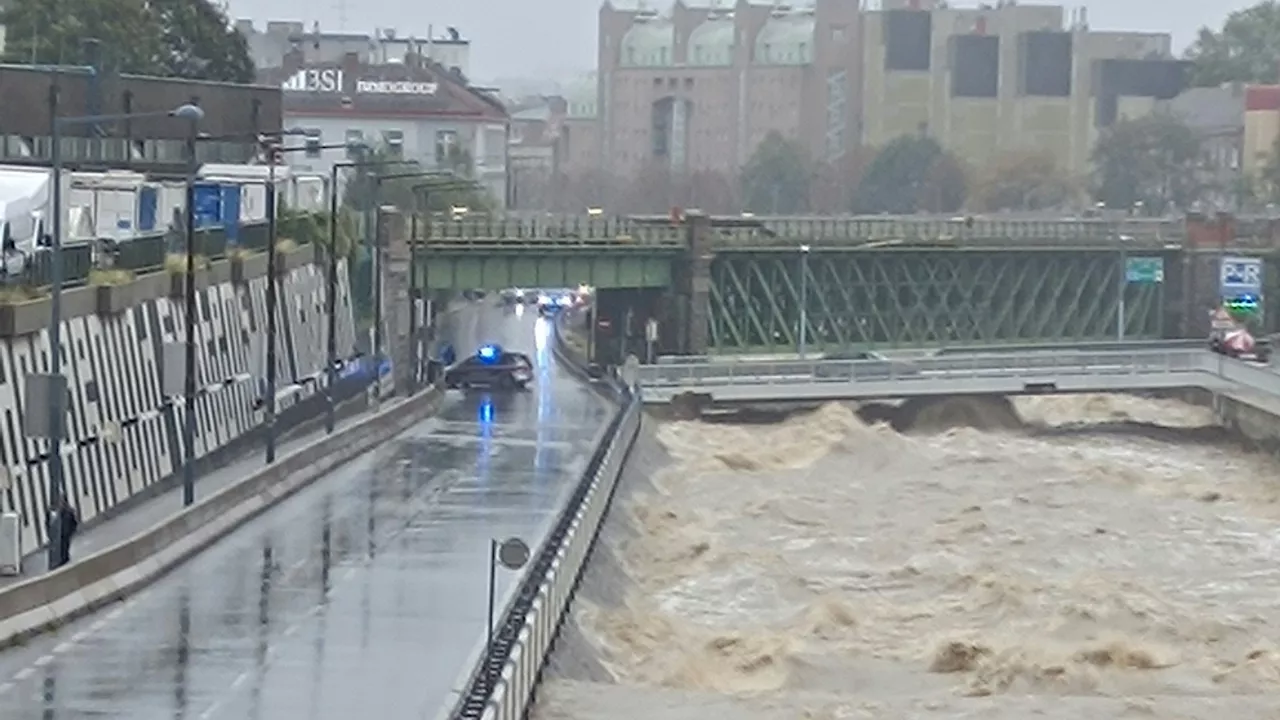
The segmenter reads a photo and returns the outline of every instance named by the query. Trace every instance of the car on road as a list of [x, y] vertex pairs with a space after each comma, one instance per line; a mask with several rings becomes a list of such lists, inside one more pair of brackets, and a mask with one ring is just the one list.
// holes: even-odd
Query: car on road
[[507, 351], [497, 345], [489, 344], [481, 347], [471, 356], [458, 363], [447, 371], [445, 376], [446, 386], [452, 389], [493, 388], [511, 390], [525, 389], [533, 377], [533, 364], [529, 356], [521, 353]]
[[1256, 338], [1245, 325], [1233, 319], [1225, 309], [1220, 309], [1211, 315], [1211, 326], [1208, 340], [1209, 348], [1212, 352], [1236, 359], [1264, 363], [1268, 363], [1271, 355], [1271, 344], [1269, 340]]
[[573, 295], [567, 292], [549, 292], [541, 294], [538, 299], [538, 310], [540, 315], [544, 317], [548, 317], [553, 315], [563, 309], [570, 307], [574, 304], [574, 299]]
[[1270, 362], [1271, 349], [1267, 340], [1255, 338], [1247, 329], [1238, 328], [1231, 330], [1223, 330], [1211, 331], [1209, 341], [1209, 348], [1212, 352], [1236, 359], [1264, 363]]

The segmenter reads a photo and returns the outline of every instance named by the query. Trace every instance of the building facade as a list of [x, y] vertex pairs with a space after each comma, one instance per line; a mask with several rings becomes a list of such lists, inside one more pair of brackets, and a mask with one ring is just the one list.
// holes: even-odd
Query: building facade
[[323, 32], [317, 22], [309, 31], [301, 21], [269, 21], [264, 31], [259, 31], [251, 20], [236, 21], [236, 28], [245, 37], [256, 67], [260, 69], [273, 69], [283, 66], [287, 57], [300, 52], [304, 65], [340, 64], [347, 55], [354, 53], [366, 64], [386, 64], [404, 60], [408, 56], [424, 57], [448, 70], [468, 76], [470, 71], [470, 43], [454, 28], [447, 28], [445, 34], [437, 37], [430, 26], [426, 37], [402, 36], [394, 29], [379, 29], [370, 34]]
[[294, 52], [278, 69], [259, 69], [260, 79], [283, 89], [283, 121], [286, 127], [304, 129], [307, 135], [290, 141], [318, 148], [314, 151], [288, 153], [289, 164], [299, 170], [328, 173], [335, 163], [349, 159], [346, 149], [318, 149], [325, 145], [363, 143], [397, 157], [418, 162], [424, 169], [452, 169], [470, 172], [500, 206], [505, 206], [508, 195], [507, 155], [509, 116], [501, 103], [486, 92], [470, 87], [460, 73], [455, 73], [425, 58], [410, 56], [400, 63], [367, 63], [361, 55], [350, 53], [337, 63], [305, 63], [302, 52]]
[[979, 164], [1000, 152], [1025, 149], [1050, 150], [1064, 170], [1076, 175], [1088, 172], [1091, 152], [1101, 132], [1120, 118], [1142, 115], [1185, 89], [1188, 63], [1173, 59], [1169, 34], [1091, 31], [1083, 11], [1074, 12], [1068, 22], [1063, 6], [1023, 5], [1005, 0], [972, 8], [954, 8], [942, 0], [882, 0], [874, 11], [843, 0], [815, 0], [805, 7], [739, 1], [731, 7], [698, 7], [678, 1], [668, 12], [622, 7], [607, 0], [599, 15], [596, 151], [598, 165], [629, 176], [655, 165], [683, 174], [706, 169], [735, 174], [770, 130], [799, 141], [815, 163], [837, 168], [859, 148], [876, 148], [905, 133], [925, 132], [962, 157]]
[[678, 2], [666, 15], [648, 9], [623, 9], [606, 2], [599, 15], [597, 110], [600, 160], [614, 172], [631, 176], [655, 165], [679, 174], [701, 171], [736, 172], [768, 132], [776, 130], [802, 141], [815, 158], [834, 163], [856, 146], [861, 106], [859, 37], [863, 18], [857, 4], [836, 0], [818, 0], [814, 6], [801, 9], [741, 2], [731, 8], [689, 6]]
[[1120, 118], [1148, 114], [1159, 101], [1173, 98], [1186, 87], [1189, 63], [1172, 58], [1170, 35], [1162, 33], [1100, 32], [1090, 30], [1084, 10], [1076, 11], [1067, 23], [1062, 6], [1028, 5], [1006, 2], [975, 8], [952, 8], [940, 0], [884, 0], [881, 10], [867, 13], [863, 41], [865, 143], [876, 147], [905, 132], [924, 131], [961, 156], [975, 163], [1007, 150], [1046, 150], [1054, 154], [1060, 166], [1075, 175], [1088, 172], [1091, 152], [1100, 134]]

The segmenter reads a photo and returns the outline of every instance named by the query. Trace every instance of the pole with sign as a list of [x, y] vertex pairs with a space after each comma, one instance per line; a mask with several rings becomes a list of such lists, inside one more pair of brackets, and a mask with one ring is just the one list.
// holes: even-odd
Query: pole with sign
[[1221, 259], [1220, 270], [1220, 296], [1222, 305], [1244, 314], [1256, 314], [1262, 307], [1264, 272], [1263, 261], [1259, 258], [1232, 256], [1226, 256]]
[[1130, 284], [1148, 285], [1163, 283], [1164, 276], [1163, 257], [1130, 257], [1126, 255], [1124, 259], [1124, 276], [1121, 281], [1118, 295], [1117, 314], [1117, 340], [1124, 341], [1127, 319], [1126, 299], [1127, 289]]

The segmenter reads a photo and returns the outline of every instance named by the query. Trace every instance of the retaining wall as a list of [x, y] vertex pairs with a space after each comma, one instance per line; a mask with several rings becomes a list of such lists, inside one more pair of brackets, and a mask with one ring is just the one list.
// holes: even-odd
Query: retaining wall
[[[182, 403], [169, 404], [161, 393], [162, 344], [184, 339], [184, 303], [161, 292], [113, 315], [82, 314], [62, 322], [62, 343], [70, 393], [66, 426], [68, 438], [61, 449], [68, 495], [86, 522], [119, 506], [180, 470], [184, 413]], [[203, 458], [243, 436], [262, 422], [262, 411], [254, 408], [264, 378], [267, 279], [264, 275], [233, 284], [226, 276], [198, 291], [197, 304], [197, 413], [195, 457]], [[0, 511], [16, 511], [21, 517], [24, 554], [45, 543], [44, 521], [49, 496], [45, 441], [24, 438], [22, 430], [25, 402], [22, 375], [49, 371], [49, 332], [45, 328], [25, 336], [0, 339], [0, 466], [8, 472], [8, 488], [0, 487]], [[300, 263], [279, 277], [277, 328], [278, 412], [323, 390], [327, 337], [325, 268]], [[339, 271], [338, 354], [350, 357], [356, 344], [346, 267]]]

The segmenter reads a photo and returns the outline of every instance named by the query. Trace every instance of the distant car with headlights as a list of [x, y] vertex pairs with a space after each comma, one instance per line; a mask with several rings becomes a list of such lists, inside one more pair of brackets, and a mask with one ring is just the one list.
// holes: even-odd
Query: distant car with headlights
[[446, 386], [453, 389], [490, 388], [513, 390], [525, 389], [533, 377], [533, 364], [529, 356], [521, 353], [507, 351], [497, 345], [490, 344], [482, 346], [471, 356], [456, 364], [447, 371], [445, 377]]
[[572, 294], [565, 292], [558, 293], [543, 293], [538, 299], [538, 310], [540, 315], [544, 317], [549, 317], [566, 308], [573, 306], [574, 302], [574, 298]]

